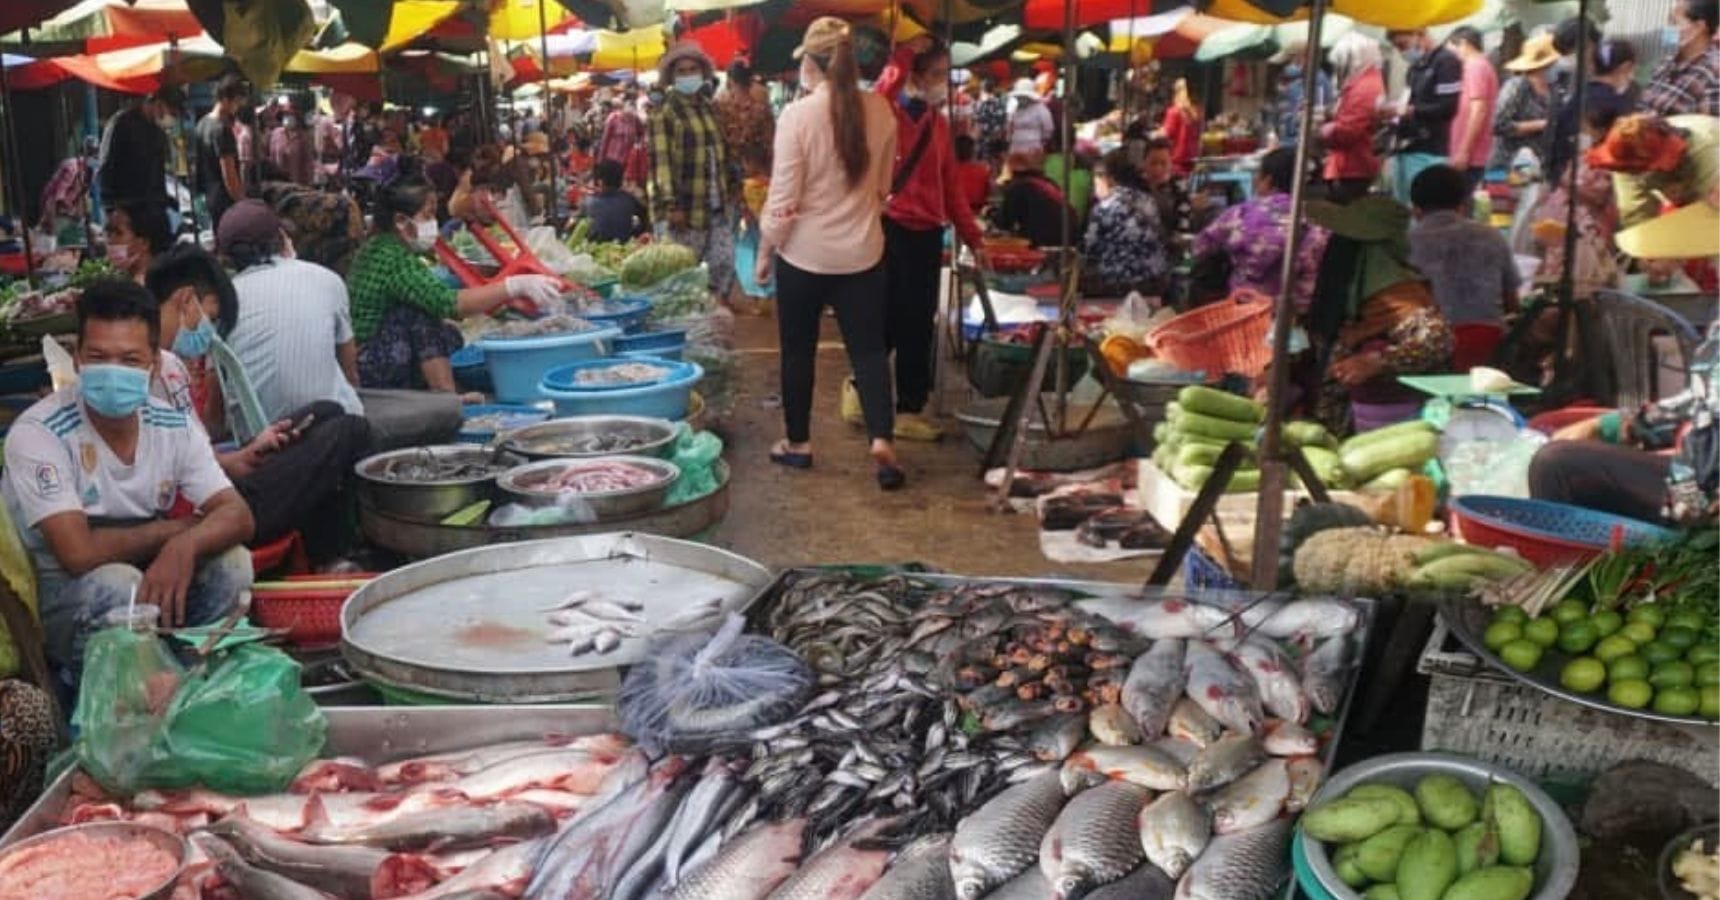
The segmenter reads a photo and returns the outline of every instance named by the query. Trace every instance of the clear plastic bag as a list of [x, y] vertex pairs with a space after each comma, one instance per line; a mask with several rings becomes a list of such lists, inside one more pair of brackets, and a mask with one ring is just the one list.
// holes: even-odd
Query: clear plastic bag
[[710, 276], [706, 265], [702, 265], [665, 277], [640, 292], [640, 296], [653, 302], [649, 320], [653, 324], [665, 324], [670, 320], [711, 313], [718, 305], [710, 289]]
[[702, 753], [732, 741], [747, 743], [746, 733], [792, 715], [813, 683], [813, 673], [793, 651], [768, 638], [744, 633], [745, 619], [731, 613], [714, 634], [701, 632], [682, 634], [659, 643], [626, 676], [616, 701], [624, 732], [648, 752]]

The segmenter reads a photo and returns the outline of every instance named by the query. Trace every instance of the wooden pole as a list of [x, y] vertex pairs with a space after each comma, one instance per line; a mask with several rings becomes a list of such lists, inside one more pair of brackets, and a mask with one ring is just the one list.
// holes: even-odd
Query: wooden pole
[[[545, 129], [546, 137], [550, 135], [550, 109], [552, 95], [550, 85], [550, 58], [547, 39], [547, 19], [546, 6], [552, 0], [536, 0], [540, 30], [540, 50], [543, 73], [542, 88], [542, 122]], [[550, 194], [548, 206], [545, 212], [545, 221], [554, 225], [559, 208], [560, 196], [557, 184], [558, 158], [552, 142], [550, 157], [549, 173], [550, 179]]]

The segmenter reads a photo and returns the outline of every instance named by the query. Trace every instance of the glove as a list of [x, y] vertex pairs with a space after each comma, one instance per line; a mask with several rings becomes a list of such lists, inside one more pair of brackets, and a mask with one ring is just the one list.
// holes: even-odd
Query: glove
[[524, 300], [535, 306], [541, 306], [552, 302], [560, 296], [562, 292], [560, 280], [550, 276], [531, 274], [508, 276], [504, 282], [505, 290], [511, 299]]

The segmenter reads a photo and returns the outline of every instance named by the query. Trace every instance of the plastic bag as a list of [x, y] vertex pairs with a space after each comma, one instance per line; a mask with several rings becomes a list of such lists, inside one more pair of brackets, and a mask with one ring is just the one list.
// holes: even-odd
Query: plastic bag
[[694, 433], [684, 422], [680, 427], [670, 460], [681, 469], [681, 476], [672, 487], [666, 499], [666, 505], [675, 505], [703, 497], [717, 490], [718, 484], [713, 468], [716, 461], [721, 457], [724, 446], [722, 440], [708, 431]]
[[548, 506], [530, 506], [514, 503], [505, 504], [492, 513], [489, 520], [490, 525], [502, 527], [540, 526], [570, 524], [586, 524], [596, 522], [599, 518], [588, 502], [577, 492], [569, 491], [557, 497], [555, 504]]
[[557, 238], [554, 229], [548, 226], [535, 226], [525, 233], [526, 246], [546, 268], [557, 275], [570, 276], [578, 266], [575, 254]]
[[82, 687], [73, 722], [78, 728], [77, 758], [81, 767], [106, 789], [126, 795], [145, 788], [178, 788], [200, 785], [231, 794], [257, 794], [281, 791], [323, 747], [327, 720], [301, 687], [299, 665], [277, 650], [253, 645], [241, 646], [215, 660], [203, 674], [188, 674], [152, 633], [112, 627], [92, 636], [86, 648]]
[[748, 297], [763, 298], [775, 298], [775, 281], [760, 284], [755, 278], [759, 233], [756, 229], [749, 228], [742, 231], [735, 242], [734, 251], [734, 264], [738, 283], [743, 293]]
[[1115, 312], [1103, 322], [1103, 332], [1106, 336], [1121, 335], [1139, 340], [1155, 322], [1156, 315], [1163, 307], [1158, 298], [1147, 298], [1135, 291], [1131, 291]]
[[731, 613], [713, 636], [703, 633], [683, 634], [654, 645], [645, 662], [632, 667], [622, 685], [616, 701], [623, 731], [652, 755], [663, 750], [681, 753], [700, 752], [729, 740], [746, 741], [745, 733], [792, 715], [813, 683], [813, 673], [793, 651], [766, 637], [744, 634], [745, 618]]
[[709, 272], [705, 264], [663, 278], [638, 294], [653, 303], [648, 320], [653, 324], [661, 324], [666, 321], [690, 316], [708, 314], [717, 308], [716, 297], [711, 293]]

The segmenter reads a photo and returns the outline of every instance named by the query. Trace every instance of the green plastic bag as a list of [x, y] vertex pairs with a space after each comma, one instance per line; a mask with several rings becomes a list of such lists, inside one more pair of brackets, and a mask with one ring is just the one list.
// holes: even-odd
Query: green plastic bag
[[301, 688], [299, 665], [276, 649], [244, 644], [216, 657], [200, 674], [189, 674], [154, 636], [116, 628], [99, 632], [88, 642], [81, 694], [73, 720], [79, 730], [78, 759], [81, 767], [105, 788], [126, 795], [145, 788], [179, 788], [200, 785], [225, 793], [256, 794], [281, 791], [323, 747], [327, 724], [319, 708]]
[[718, 485], [713, 466], [723, 453], [723, 441], [709, 432], [694, 433], [683, 422], [670, 459], [681, 469], [681, 476], [671, 488], [665, 501], [665, 505], [675, 505], [703, 497], [715, 491]]

